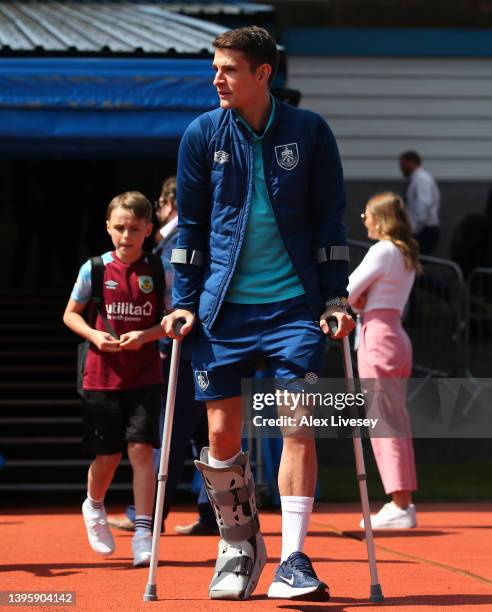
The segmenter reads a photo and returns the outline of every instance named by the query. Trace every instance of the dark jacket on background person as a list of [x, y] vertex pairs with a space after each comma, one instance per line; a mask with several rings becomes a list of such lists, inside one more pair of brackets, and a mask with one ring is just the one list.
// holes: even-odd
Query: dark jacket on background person
[[485, 213], [472, 213], [466, 216], [454, 230], [450, 245], [450, 255], [452, 260], [459, 264], [462, 269], [465, 278], [467, 278], [473, 269], [479, 267], [492, 267], [492, 197], [489, 195], [490, 201], [486, 209]]

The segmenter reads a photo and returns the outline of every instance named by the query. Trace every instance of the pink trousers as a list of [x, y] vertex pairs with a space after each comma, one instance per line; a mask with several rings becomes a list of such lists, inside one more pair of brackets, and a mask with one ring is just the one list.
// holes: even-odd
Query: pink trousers
[[[410, 376], [412, 368], [412, 349], [411, 342], [401, 324], [399, 311], [392, 309], [379, 309], [364, 313], [357, 356], [359, 377], [363, 379], [386, 379], [391, 378], [406, 379]], [[386, 495], [398, 491], [416, 491], [417, 482], [413, 443], [411, 436], [410, 424], [406, 407], [406, 391], [396, 399], [392, 399], [389, 410], [399, 413], [397, 416], [398, 422], [408, 422], [408, 436], [393, 438], [371, 438], [372, 447]]]

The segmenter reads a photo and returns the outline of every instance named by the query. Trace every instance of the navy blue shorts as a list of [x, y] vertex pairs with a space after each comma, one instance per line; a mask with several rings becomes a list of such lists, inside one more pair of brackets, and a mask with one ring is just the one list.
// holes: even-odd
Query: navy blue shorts
[[317, 322], [313, 321], [312, 314], [304, 295], [290, 299], [266, 304], [237, 304], [225, 302], [211, 331], [199, 325], [194, 338], [192, 363], [194, 374], [196, 400], [205, 401], [241, 396], [241, 378], [251, 378], [260, 363], [267, 366], [266, 377], [281, 379], [303, 378], [308, 373], [314, 373], [320, 377], [325, 343], [325, 337]]

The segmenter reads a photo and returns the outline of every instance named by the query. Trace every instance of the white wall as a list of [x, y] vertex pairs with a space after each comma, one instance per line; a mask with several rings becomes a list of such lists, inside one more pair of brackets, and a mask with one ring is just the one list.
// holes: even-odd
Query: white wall
[[400, 153], [408, 149], [418, 150], [424, 160], [424, 164], [439, 181], [492, 181], [492, 59], [443, 59], [306, 57], [289, 57], [289, 86], [302, 92], [301, 106], [315, 111], [324, 116], [334, 131], [339, 145], [346, 178], [350, 180], [394, 180], [400, 178], [397, 160]]

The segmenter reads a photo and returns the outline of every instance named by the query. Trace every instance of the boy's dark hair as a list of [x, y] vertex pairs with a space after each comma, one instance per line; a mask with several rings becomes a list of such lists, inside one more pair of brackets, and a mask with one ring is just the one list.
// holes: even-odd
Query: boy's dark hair
[[256, 26], [247, 26], [231, 30], [217, 36], [213, 42], [213, 46], [218, 49], [229, 49], [243, 52], [249, 61], [253, 73], [259, 65], [266, 63], [273, 68], [267, 84], [271, 85], [275, 76], [278, 67], [279, 57], [276, 42], [266, 29]]
[[106, 213], [106, 219], [109, 220], [112, 212], [115, 208], [121, 207], [131, 212], [138, 219], [144, 219], [150, 223], [152, 218], [152, 206], [148, 199], [141, 193], [137, 191], [128, 191], [114, 197], [109, 204]]
[[400, 159], [416, 163], [416, 164], [420, 165], [422, 164], [422, 160], [420, 156], [416, 151], [410, 150], [411, 151], [407, 151], [403, 152], [400, 156]]

